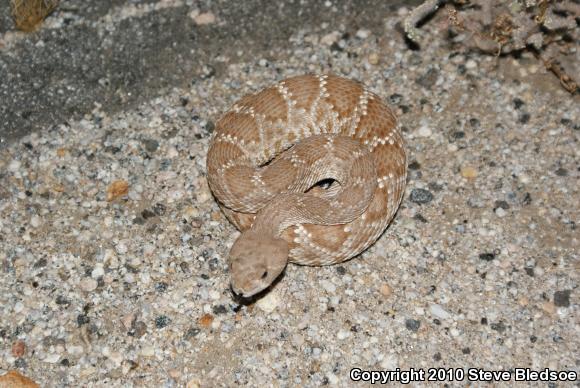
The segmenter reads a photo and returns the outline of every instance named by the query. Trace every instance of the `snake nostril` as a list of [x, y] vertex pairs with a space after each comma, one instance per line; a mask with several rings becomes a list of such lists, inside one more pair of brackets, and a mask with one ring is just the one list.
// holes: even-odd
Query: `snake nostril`
[[261, 279], [265, 279], [268, 275], [268, 271], [264, 271], [261, 276]]

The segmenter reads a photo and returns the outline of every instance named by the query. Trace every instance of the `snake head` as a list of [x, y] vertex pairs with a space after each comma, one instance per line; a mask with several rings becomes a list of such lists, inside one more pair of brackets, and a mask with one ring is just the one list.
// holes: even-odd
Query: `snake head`
[[283, 271], [287, 264], [289, 251], [288, 244], [282, 239], [257, 233], [251, 230], [241, 234], [232, 247], [230, 251], [230, 260], [231, 286], [234, 293], [242, 297], [247, 298], [257, 294], [270, 286], [273, 282]]

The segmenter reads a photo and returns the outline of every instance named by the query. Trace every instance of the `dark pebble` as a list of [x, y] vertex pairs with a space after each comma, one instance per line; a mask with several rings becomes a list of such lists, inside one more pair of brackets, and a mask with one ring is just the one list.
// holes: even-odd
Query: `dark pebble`
[[571, 290], [565, 290], [561, 291], [556, 291], [554, 294], [554, 303], [556, 306], [563, 307], [569, 307], [570, 305], [570, 298]]
[[530, 205], [532, 203], [532, 199], [530, 193], [525, 193], [523, 200], [522, 199], [522, 204], [525, 205]]
[[27, 365], [26, 361], [23, 358], [19, 358], [15, 360], [14, 365], [16, 368], [20, 369], [24, 369], [28, 366]]
[[171, 321], [167, 316], [163, 315], [159, 316], [155, 319], [155, 324], [158, 329], [164, 328], [164, 327], [168, 326]]
[[439, 184], [435, 182], [430, 182], [428, 185], [428, 187], [432, 190], [436, 192], [443, 190], [443, 185]]
[[462, 353], [467, 355], [468, 354], [472, 353], [471, 352], [469, 347], [466, 347], [462, 349]]
[[481, 324], [483, 325], [487, 325], [488, 323], [488, 321], [486, 317], [482, 317], [480, 321]]
[[525, 106], [525, 102], [519, 98], [514, 98], [513, 101], [514, 108], [517, 110], [521, 108], [524, 104]]
[[418, 221], [423, 222], [421, 223], [426, 223], [428, 222], [426, 218], [420, 214], [418, 212], [413, 218]]
[[159, 146], [159, 142], [155, 140], [151, 139], [143, 139], [142, 142], [144, 146], [147, 151], [152, 153], [156, 151], [157, 150]]
[[35, 268], [36, 269], [45, 267], [47, 264], [47, 260], [44, 258], [42, 258], [40, 259], [34, 263], [33, 268]]
[[61, 365], [66, 367], [70, 366], [70, 362], [69, 359], [65, 358], [66, 359], [62, 359], [60, 362]]
[[489, 261], [491, 261], [495, 259], [495, 254], [493, 253], [483, 253], [479, 255], [480, 260]]
[[405, 325], [407, 329], [413, 332], [417, 332], [420, 327], [421, 323], [419, 320], [412, 319], [408, 319], [405, 321]]
[[66, 306], [70, 305], [71, 302], [68, 299], [61, 295], [58, 295], [55, 300], [55, 303], [58, 305], [66, 305]]
[[439, 75], [439, 70], [435, 68], [430, 68], [428, 71], [416, 79], [416, 83], [425, 88], [426, 89], [431, 89], [435, 84]]
[[433, 199], [433, 195], [430, 191], [423, 189], [413, 189], [411, 192], [410, 196], [410, 200], [415, 203], [420, 204], [425, 204], [431, 202]]
[[498, 208], [503, 208], [501, 209], [507, 210], [511, 207], [509, 205], [506, 201], [502, 200], [496, 200], [494, 203], [494, 210]]
[[153, 206], [153, 212], [158, 216], [162, 216], [165, 214], [166, 210], [166, 206], [161, 203], [158, 203]]
[[419, 170], [421, 167], [420, 163], [419, 163], [416, 161], [412, 161], [408, 166], [409, 169], [414, 170]]
[[529, 337], [530, 341], [530, 342], [535, 343], [537, 342], [537, 337], [534, 335], [533, 335]]
[[216, 305], [218, 306], [213, 306], [212, 310], [215, 315], [227, 314], [227, 308], [223, 305]]
[[564, 177], [568, 175], [568, 170], [564, 168], [558, 168], [555, 172], [556, 175], [559, 176]]
[[389, 103], [394, 104], [392, 105], [397, 105], [402, 102], [403, 96], [399, 94], [395, 93], [396, 94], [393, 94], [388, 97]]
[[490, 325], [491, 329], [501, 333], [505, 332], [506, 328], [505, 324], [503, 322], [499, 322], [497, 323], [493, 323]]
[[218, 258], [214, 257], [208, 262], [210, 270], [214, 271], [218, 269], [219, 269], [219, 262]]
[[133, 224], [138, 225], [143, 225], [147, 222], [146, 221], [143, 217], [139, 216], [138, 216], [133, 219]]
[[465, 132], [461, 131], [456, 131], [451, 134], [452, 138], [456, 140], [463, 139], [465, 136]]
[[342, 275], [346, 274], [346, 269], [342, 266], [337, 266], [336, 268], [336, 272], [340, 275]]
[[520, 115], [518, 121], [520, 122], [518, 123], [524, 124], [528, 123], [531, 117], [531, 115], [529, 113], [525, 112]]
[[145, 323], [142, 321], [136, 321], [132, 326], [132, 328], [130, 332], [129, 331], [129, 335], [139, 338], [143, 336], [147, 331], [147, 327]]
[[470, 125], [474, 128], [479, 128], [480, 126], [480, 121], [476, 118], [471, 118], [469, 121]]
[[90, 321], [89, 317], [84, 314], [79, 314], [77, 317], [77, 323], [79, 327], [90, 322]]
[[201, 331], [199, 328], [195, 327], [192, 327], [188, 329], [184, 336], [185, 341], [186, 340], [189, 340], [197, 336]]
[[440, 353], [438, 352], [433, 355], [433, 360], [436, 361], [441, 361], [442, 357]]
[[144, 209], [141, 213], [141, 217], [146, 220], [150, 218], [154, 217], [157, 215], [156, 212], [148, 209]]
[[527, 275], [531, 277], [534, 277], [535, 276], [534, 269], [533, 267], [525, 267], [524, 269]]
[[160, 293], [162, 293], [166, 291], [168, 287], [168, 284], [165, 282], [157, 282], [155, 286], [155, 290]]

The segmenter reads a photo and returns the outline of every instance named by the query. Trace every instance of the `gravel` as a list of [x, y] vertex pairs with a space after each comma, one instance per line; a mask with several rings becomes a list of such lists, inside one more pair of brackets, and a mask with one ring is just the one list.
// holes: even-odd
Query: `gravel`
[[[238, 59], [236, 49], [216, 52], [220, 71], [212, 71], [212, 63], [186, 84], [168, 88], [158, 95], [112, 109], [95, 104], [90, 110], [9, 143], [0, 152], [0, 373], [15, 369], [43, 386], [254, 386], [278, 380], [280, 386], [350, 385], [350, 368], [383, 369], [475, 366], [489, 370], [523, 367], [578, 371], [578, 236], [579, 158], [578, 103], [530, 56], [499, 58], [452, 52], [442, 30], [446, 16], [441, 14], [421, 28], [432, 38], [418, 51], [409, 50], [397, 31], [400, 15], [384, 13], [384, 24], [361, 27], [358, 23], [318, 22], [290, 31], [285, 45]], [[273, 288], [256, 301], [237, 301], [230, 292], [227, 253], [237, 234], [215, 204], [205, 179], [205, 157], [212, 128], [219, 115], [241, 96], [292, 75], [329, 71], [360, 80], [385, 99], [390, 99], [400, 117], [412, 169], [401, 208], [387, 232], [364, 254], [338, 266], [314, 268], [291, 265]], [[228, 30], [217, 8], [211, 10], [216, 18], [211, 28]], [[341, 13], [340, 3], [329, 2], [328, 13]], [[100, 29], [114, 28], [119, 21], [105, 20]], [[330, 33], [340, 51], [322, 41]], [[534, 77], [513, 78], [523, 68]], [[367, 60], [375, 55], [380, 59], [376, 65]]]

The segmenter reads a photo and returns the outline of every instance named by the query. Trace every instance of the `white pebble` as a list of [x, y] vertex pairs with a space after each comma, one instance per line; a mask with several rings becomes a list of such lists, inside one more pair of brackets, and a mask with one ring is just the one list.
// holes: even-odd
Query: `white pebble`
[[369, 37], [371, 33], [371, 31], [367, 29], [359, 29], [356, 33], [356, 37], [360, 39], [365, 39]]
[[477, 68], [478, 65], [477, 62], [472, 59], [470, 59], [466, 62], [465, 67], [468, 69], [473, 69]]
[[343, 340], [349, 337], [351, 333], [349, 331], [343, 330], [339, 330], [338, 334], [337, 332], [337, 337], [339, 340]]
[[453, 327], [450, 331], [450, 334], [454, 337], [456, 337], [460, 335], [460, 333], [458, 329], [454, 328]]
[[153, 346], [151, 345], [145, 345], [141, 350], [141, 355], [144, 357], [153, 357], [155, 354], [155, 350]]
[[14, 172], [18, 171], [21, 165], [21, 163], [17, 160], [12, 160], [9, 165], [8, 168], [10, 171]]
[[101, 263], [97, 263], [95, 267], [91, 273], [91, 277], [94, 279], [104, 276], [105, 272], [104, 271], [103, 264]]
[[423, 127], [419, 128], [418, 133], [417, 131], [418, 136], [423, 137], [430, 137], [432, 134], [432, 130], [427, 126], [421, 126]]
[[495, 210], [495, 214], [499, 217], [503, 217], [507, 214], [506, 212], [503, 208], [499, 207]]
[[443, 307], [437, 304], [434, 304], [430, 305], [429, 310], [434, 317], [441, 319], [447, 319], [451, 318], [451, 314], [444, 309], [443, 308]]
[[42, 225], [42, 220], [39, 216], [35, 215], [31, 217], [30, 224], [32, 227], [37, 228]]
[[336, 288], [334, 284], [328, 280], [322, 280], [320, 283], [323, 288], [329, 293], [334, 293], [336, 290]]
[[84, 278], [79, 284], [80, 288], [84, 291], [89, 292], [93, 291], [97, 288], [98, 284], [96, 280], [92, 278]]
[[259, 300], [256, 304], [258, 308], [267, 313], [271, 313], [277, 308], [280, 303], [280, 299], [276, 292], [273, 291], [269, 293], [266, 296]]
[[54, 353], [46, 356], [43, 361], [47, 363], [51, 363], [53, 364], [59, 361], [61, 355]]

